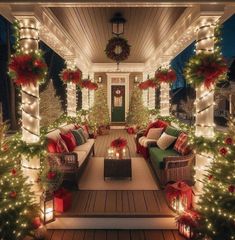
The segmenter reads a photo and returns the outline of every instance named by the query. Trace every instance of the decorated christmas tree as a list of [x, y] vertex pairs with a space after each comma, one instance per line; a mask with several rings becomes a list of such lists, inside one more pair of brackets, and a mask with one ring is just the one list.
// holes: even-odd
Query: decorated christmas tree
[[103, 126], [107, 126], [110, 124], [110, 120], [108, 107], [107, 102], [107, 93], [103, 85], [100, 85], [96, 91], [95, 92], [94, 101], [94, 105], [91, 109], [89, 115], [89, 120], [93, 126], [96, 126], [97, 128]]
[[54, 121], [60, 117], [63, 113], [62, 107], [60, 99], [56, 94], [53, 84], [53, 81], [51, 80], [50, 79], [48, 85], [45, 90], [40, 93], [40, 110], [41, 120], [40, 122], [41, 126], [47, 126], [54, 122]]
[[143, 105], [142, 94], [141, 88], [140, 90], [139, 87], [135, 86], [134, 85], [134, 89], [133, 89], [131, 98], [130, 102], [129, 111], [127, 116], [126, 121], [127, 124], [132, 126], [134, 125], [138, 127], [145, 127], [149, 120], [149, 116], [147, 108]]
[[1, 123], [0, 126], [0, 239], [7, 240], [17, 240], [24, 239], [24, 237], [33, 233], [33, 229], [39, 228], [40, 222], [38, 215], [38, 206], [34, 202], [30, 190], [30, 186], [26, 182], [26, 178], [23, 177], [22, 173], [17, 164], [16, 154], [14, 153], [13, 146], [11, 146], [11, 141], [6, 139], [5, 134], [7, 129], [7, 125], [5, 123]]
[[200, 233], [199, 238], [202, 239], [202, 237], [207, 237], [207, 239], [220, 240], [226, 240], [235, 239], [235, 143], [235, 139], [234, 138], [235, 134], [234, 121], [230, 123], [230, 131], [228, 134], [219, 136], [216, 143], [212, 142], [211, 150], [214, 155], [214, 159], [209, 169], [208, 170], [203, 183], [204, 184], [203, 193], [199, 201], [199, 210], [202, 216], [199, 231]]

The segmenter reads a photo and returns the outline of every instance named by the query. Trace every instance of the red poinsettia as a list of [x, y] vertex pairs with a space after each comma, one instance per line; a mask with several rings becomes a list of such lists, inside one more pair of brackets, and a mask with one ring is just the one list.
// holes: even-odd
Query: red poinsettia
[[155, 76], [156, 80], [157, 80], [161, 83], [171, 83], [175, 81], [176, 81], [177, 77], [175, 72], [174, 70], [170, 68], [168, 69], [161, 68], [156, 71]]
[[219, 152], [222, 156], [226, 156], [228, 152], [227, 148], [223, 147], [222, 146], [219, 150]]
[[82, 82], [81, 86], [90, 90], [97, 90], [98, 86], [96, 83], [92, 82], [89, 80], [86, 80], [82, 81]]
[[156, 88], [157, 86], [157, 85], [154, 79], [148, 79], [148, 80], [141, 82], [138, 86], [141, 90], [145, 90], [151, 87], [152, 88]]
[[69, 69], [66, 69], [62, 70], [62, 71], [60, 75], [61, 79], [66, 83], [71, 82], [75, 84], [81, 84], [82, 73], [81, 72], [79, 69], [73, 69], [75, 70]]
[[57, 173], [54, 171], [49, 171], [47, 174], [47, 178], [50, 180], [52, 180], [56, 177]]
[[226, 137], [224, 142], [226, 143], [224, 144], [231, 145], [233, 144], [233, 139], [231, 137], [227, 137], [227, 139]]
[[127, 144], [127, 140], [123, 138], [120, 137], [116, 139], [111, 142], [111, 147], [118, 148], [124, 148]]
[[12, 79], [14, 79], [15, 83], [18, 85], [23, 85], [23, 86], [32, 84], [36, 85], [37, 83], [38, 82], [43, 80], [45, 76], [47, 69], [47, 67], [42, 57], [34, 53], [29, 53], [31, 54], [22, 54], [13, 56], [10, 62], [9, 67], [9, 73]]

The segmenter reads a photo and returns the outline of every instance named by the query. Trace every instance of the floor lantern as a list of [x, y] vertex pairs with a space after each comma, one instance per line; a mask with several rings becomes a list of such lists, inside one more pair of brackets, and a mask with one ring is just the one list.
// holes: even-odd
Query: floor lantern
[[177, 222], [179, 234], [186, 238], [187, 239], [194, 239], [196, 236], [195, 229], [197, 228], [198, 224], [199, 216], [197, 212], [188, 210], [181, 215], [177, 218]]
[[51, 222], [55, 220], [54, 209], [54, 198], [53, 194], [48, 191], [44, 191], [42, 195], [41, 194], [40, 202], [41, 218], [44, 224], [50, 223]]
[[192, 207], [192, 188], [185, 183], [186, 182], [181, 181], [173, 184], [168, 185], [166, 188], [166, 197], [169, 204], [171, 208], [180, 213]]

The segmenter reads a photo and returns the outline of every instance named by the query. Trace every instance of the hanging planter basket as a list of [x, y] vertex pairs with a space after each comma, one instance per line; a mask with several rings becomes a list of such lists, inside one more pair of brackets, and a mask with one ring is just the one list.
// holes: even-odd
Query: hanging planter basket
[[177, 80], [176, 74], [174, 70], [170, 68], [160, 68], [156, 71], [155, 76], [156, 80], [160, 82], [161, 83], [172, 83]]
[[63, 82], [68, 83], [73, 83], [77, 85], [81, 85], [82, 74], [80, 70], [78, 68], [74, 69], [72, 69], [66, 68], [68, 69], [63, 69], [61, 73], [60, 72], [60, 77]]

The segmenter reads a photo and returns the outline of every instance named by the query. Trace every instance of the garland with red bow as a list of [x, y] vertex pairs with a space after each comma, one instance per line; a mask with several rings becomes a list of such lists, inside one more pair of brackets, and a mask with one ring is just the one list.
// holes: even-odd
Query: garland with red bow
[[159, 81], [161, 83], [171, 83], [175, 81], [176, 81], [177, 78], [176, 73], [172, 68], [162, 68], [162, 67], [158, 69], [155, 74], [156, 81]]
[[35, 85], [39, 82], [43, 81], [47, 73], [47, 66], [41, 54], [38, 54], [34, 52], [28, 54], [20, 53], [17, 54], [12, 57], [9, 64], [9, 74], [16, 84], [24, 86], [32, 84]]
[[226, 62], [218, 53], [213, 53], [207, 54], [202, 52], [196, 55], [195, 55], [190, 59], [185, 68], [184, 74], [187, 82], [191, 84], [194, 84], [196, 87], [201, 85], [203, 83], [205, 87], [209, 89], [217, 82], [224, 79], [228, 69]]

